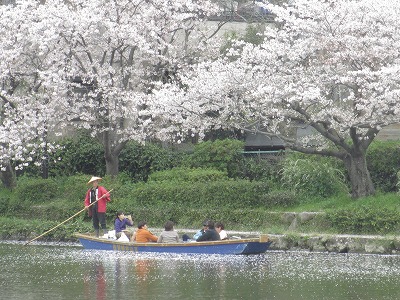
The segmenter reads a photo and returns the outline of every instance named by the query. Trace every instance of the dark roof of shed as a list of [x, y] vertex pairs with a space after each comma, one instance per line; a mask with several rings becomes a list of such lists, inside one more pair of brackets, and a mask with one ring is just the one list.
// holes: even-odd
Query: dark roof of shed
[[245, 142], [245, 146], [283, 146], [286, 144], [281, 139], [275, 136], [270, 137], [264, 134], [260, 133], [247, 133], [246, 135]]

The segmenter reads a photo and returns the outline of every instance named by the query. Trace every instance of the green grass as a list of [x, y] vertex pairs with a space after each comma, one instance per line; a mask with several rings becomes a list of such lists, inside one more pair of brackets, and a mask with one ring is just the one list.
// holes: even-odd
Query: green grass
[[[285, 234], [290, 233], [328, 233], [332, 234], [343, 233], [396, 234], [396, 230], [400, 228], [400, 196], [395, 193], [378, 193], [374, 196], [367, 197], [356, 200], [347, 195], [338, 195], [334, 197], [324, 198], [300, 196], [296, 205], [280, 205], [241, 209], [231, 208], [229, 201], [222, 201], [219, 209], [208, 207], [206, 201], [204, 207], [198, 208], [192, 206], [189, 200], [183, 205], [178, 205], [172, 196], [169, 201], [162, 201], [140, 205], [121, 187], [113, 195], [113, 201], [108, 205], [107, 220], [108, 228], [112, 227], [115, 212], [121, 209], [132, 214], [136, 222], [142, 220], [148, 221], [150, 227], [162, 227], [166, 220], [171, 219], [177, 224], [177, 228], [195, 229], [200, 227], [202, 221], [206, 218], [224, 222], [227, 230], [240, 231], [259, 231], [265, 233]], [[64, 187], [59, 183], [60, 190], [56, 197], [46, 201], [36, 201], [41, 192], [39, 188], [31, 199], [18, 199], [17, 194], [12, 191], [0, 188], [0, 233], [3, 238], [19, 236], [28, 237], [42, 233], [73, 215], [83, 208], [83, 197], [87, 187], [71, 188], [75, 184], [73, 177], [64, 182], [71, 182]], [[91, 229], [90, 220], [84, 212], [47, 236], [56, 239], [69, 239], [75, 231], [87, 231]], [[282, 218], [282, 212], [326, 212], [312, 220], [296, 226], [290, 226], [291, 222]], [[347, 228], [348, 223], [354, 232], [343, 232], [343, 228]], [[285, 200], [281, 194], [277, 194], [278, 200]], [[327, 219], [328, 214], [333, 214], [335, 218]], [[399, 217], [391, 212], [399, 212]], [[363, 224], [361, 228], [357, 227], [358, 223]], [[112, 187], [119, 186], [117, 181]]]
[[[355, 209], [362, 206], [371, 208], [372, 209], [380, 209], [385, 208], [397, 210], [400, 210], [400, 196], [395, 193], [391, 193], [381, 194], [378, 193], [377, 195], [358, 199], [353, 199], [349, 196], [345, 195], [341, 195], [336, 197], [325, 198], [314, 198], [307, 200], [302, 200], [298, 205], [283, 209], [285, 210], [297, 212], [307, 211], [312, 212], [327, 212], [338, 209], [343, 209], [347, 208], [351, 209]], [[277, 207], [277, 211], [282, 211], [283, 208]]]

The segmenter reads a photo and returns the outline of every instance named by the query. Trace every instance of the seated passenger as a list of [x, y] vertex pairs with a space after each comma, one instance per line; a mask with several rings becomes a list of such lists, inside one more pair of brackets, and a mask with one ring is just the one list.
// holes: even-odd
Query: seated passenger
[[142, 221], [138, 223], [138, 230], [136, 231], [135, 240], [137, 242], [157, 242], [158, 238], [158, 237], [152, 234], [147, 228], [147, 223], [143, 221]]
[[207, 222], [209, 221], [205, 220], [203, 223], [203, 228], [199, 230], [199, 231], [194, 234], [193, 239], [193, 240], [197, 240], [198, 238], [204, 234], [207, 227]]
[[179, 236], [177, 232], [173, 229], [174, 223], [171, 221], [167, 221], [164, 226], [164, 230], [160, 235], [158, 238], [157, 242], [160, 243], [175, 243], [179, 242]]
[[126, 218], [122, 211], [118, 211], [117, 214], [114, 224], [115, 234], [117, 239], [121, 237], [122, 232], [124, 232], [127, 236], [128, 238], [133, 234], [126, 231], [126, 226], [133, 226], [133, 221], [130, 215], [129, 214]]
[[206, 228], [205, 233], [196, 240], [197, 242], [204, 241], [214, 241], [221, 240], [220, 236], [214, 227], [214, 222], [210, 220], [206, 222]]
[[215, 228], [218, 233], [219, 233], [221, 240], [225, 240], [229, 238], [228, 237], [227, 233], [224, 229], [224, 227], [223, 223], [219, 222], [216, 222], [215, 224]]

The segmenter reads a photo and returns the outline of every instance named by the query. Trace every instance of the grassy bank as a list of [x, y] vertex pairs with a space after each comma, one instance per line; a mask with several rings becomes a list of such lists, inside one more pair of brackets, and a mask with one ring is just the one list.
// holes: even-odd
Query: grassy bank
[[[134, 217], [135, 223], [145, 219], [151, 228], [162, 228], [166, 220], [174, 221], [177, 228], [198, 229], [205, 218], [225, 222], [226, 229], [236, 231], [258, 231], [263, 233], [292, 235], [321, 233], [334, 234], [363, 234], [396, 235], [400, 228], [400, 213], [399, 196], [394, 193], [378, 194], [374, 196], [356, 200], [344, 195], [326, 198], [310, 198], [289, 194], [285, 192], [273, 193], [251, 197], [251, 191], [258, 193], [263, 186], [259, 184], [244, 184], [243, 182], [221, 181], [221, 192], [217, 195], [218, 189], [214, 189], [211, 195], [198, 183], [191, 183], [189, 190], [183, 183], [154, 184], [132, 184], [123, 180], [110, 180], [106, 178], [102, 183], [109, 189], [113, 189], [112, 200], [108, 205], [107, 224], [111, 229], [117, 210], [123, 210]], [[0, 189], [0, 239], [31, 239], [47, 231], [73, 215], [83, 208], [83, 199], [88, 186], [86, 186], [87, 176], [75, 176], [48, 180], [23, 179], [16, 190]], [[85, 211], [68, 222], [47, 234], [41, 239], [62, 240], [71, 240], [73, 232], [85, 232], [92, 231], [91, 221]], [[247, 198], [241, 202], [241, 193]], [[218, 182], [213, 182], [213, 186], [218, 186]], [[196, 189], [202, 193], [195, 193]]]

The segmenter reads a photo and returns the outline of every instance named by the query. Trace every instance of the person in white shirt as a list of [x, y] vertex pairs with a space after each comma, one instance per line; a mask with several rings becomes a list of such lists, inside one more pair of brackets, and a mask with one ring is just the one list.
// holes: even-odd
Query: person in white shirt
[[223, 223], [219, 222], [216, 222], [215, 224], [215, 228], [218, 233], [219, 233], [221, 240], [225, 240], [229, 238], [228, 237], [227, 233], [224, 229], [224, 227]]

